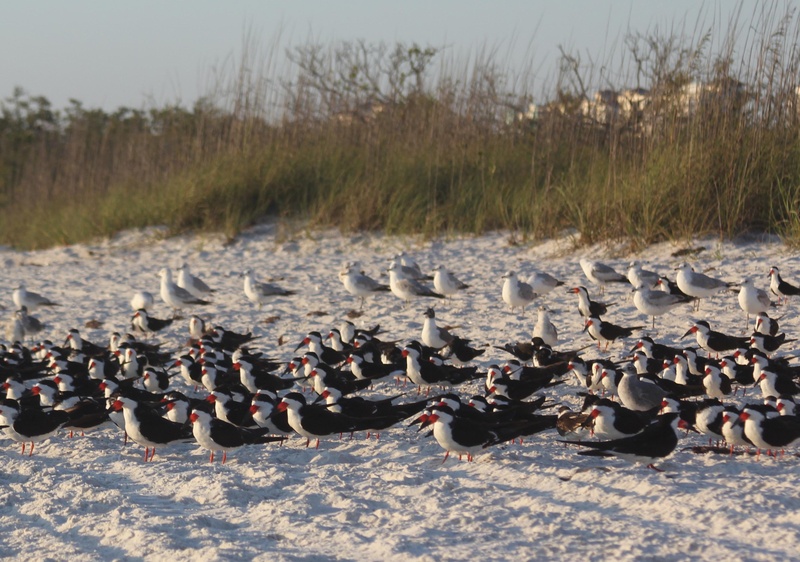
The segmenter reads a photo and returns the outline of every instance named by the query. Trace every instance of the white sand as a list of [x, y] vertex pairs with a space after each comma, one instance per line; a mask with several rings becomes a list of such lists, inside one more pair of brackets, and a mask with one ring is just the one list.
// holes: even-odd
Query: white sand
[[[700, 436], [685, 437], [673, 455], [660, 464], [663, 474], [621, 461], [585, 458], [557, 443], [554, 430], [532, 437], [523, 444], [489, 449], [472, 463], [451, 459], [442, 465], [443, 452], [434, 440], [401, 425], [383, 433], [380, 439], [326, 440], [318, 450], [304, 448], [305, 440], [295, 436], [284, 446], [251, 446], [230, 454], [226, 465], [209, 465], [207, 453], [191, 443], [157, 451], [154, 463], [143, 464], [141, 447], [123, 444], [119, 430], [103, 429], [69, 440], [63, 434], [37, 446], [33, 457], [21, 456], [17, 443], [0, 440], [0, 557], [84, 560], [142, 558], [162, 560], [308, 559], [397, 560], [422, 559], [562, 559], [576, 556], [592, 559], [795, 559], [800, 545], [800, 460], [791, 453], [780, 459], [694, 454], [679, 448], [707, 442]], [[106, 344], [110, 331], [126, 331], [131, 313], [128, 302], [135, 291], [146, 290], [157, 296], [153, 316], [166, 317], [171, 313], [158, 297], [158, 270], [185, 262], [217, 292], [212, 305], [192, 311], [228, 328], [263, 335], [257, 348], [286, 361], [307, 331], [334, 328], [359, 301], [345, 292], [336, 274], [345, 261], [360, 260], [369, 275], [385, 281], [390, 258], [404, 248], [428, 271], [441, 262], [472, 288], [449, 303], [436, 303], [438, 325], [455, 325], [452, 331], [484, 345], [527, 340], [536, 318], [535, 309], [511, 314], [500, 299], [501, 275], [511, 268], [526, 275], [542, 269], [571, 285], [585, 284], [594, 298], [602, 298], [582, 275], [577, 259], [585, 255], [603, 260], [623, 272], [634, 258], [674, 279], [672, 268], [685, 259], [669, 257], [679, 247], [664, 243], [635, 254], [601, 248], [573, 250], [568, 239], [539, 244], [510, 246], [507, 233], [429, 243], [367, 235], [347, 237], [328, 231], [278, 241], [271, 226], [255, 228], [227, 246], [217, 236], [162, 239], [158, 230], [127, 232], [108, 242], [33, 252], [0, 251], [0, 303], [12, 314], [11, 290], [20, 282], [64, 306], [33, 313], [49, 325], [43, 335], [60, 343], [70, 327], [77, 327], [86, 340]], [[708, 247], [693, 263], [733, 282], [750, 275], [765, 289], [770, 265], [778, 265], [787, 280], [800, 277], [798, 255], [775, 241], [721, 244], [706, 239], [693, 244]], [[715, 329], [741, 335], [746, 323], [733, 292], [709, 300], [695, 317], [687, 305], [658, 320], [658, 341], [676, 343], [693, 318], [707, 318]], [[390, 293], [369, 299], [359, 326], [381, 325], [386, 339], [419, 339], [423, 309], [434, 303], [423, 299], [406, 308]], [[551, 308], [563, 350], [590, 344], [577, 311], [576, 298], [559, 288], [542, 300]], [[246, 268], [299, 294], [279, 299], [259, 311], [244, 298], [239, 273]], [[602, 300], [617, 302], [605, 319], [623, 325], [650, 324], [634, 307], [629, 289], [611, 286]], [[184, 320], [158, 337], [177, 353], [189, 336]], [[776, 312], [787, 334], [798, 335], [796, 302]], [[554, 398], [577, 407], [573, 382], [548, 393]], [[489, 350], [479, 366], [511, 358], [500, 350]], [[399, 391], [389, 382], [381, 382], [375, 392], [389, 394]], [[630, 348], [630, 341], [612, 347], [613, 358]], [[98, 330], [84, 327], [92, 319], [104, 323]], [[463, 397], [479, 392], [476, 385], [461, 390]], [[748, 400], [760, 400], [760, 392], [748, 390]], [[281, 317], [271, 325], [262, 322], [269, 316]]]

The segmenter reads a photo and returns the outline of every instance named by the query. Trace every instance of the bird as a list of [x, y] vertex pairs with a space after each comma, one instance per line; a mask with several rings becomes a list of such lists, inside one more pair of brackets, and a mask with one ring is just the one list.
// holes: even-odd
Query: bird
[[706, 321], [702, 320], [697, 322], [680, 338], [682, 339], [695, 333], [697, 344], [702, 348], [711, 354], [712, 353], [719, 354], [724, 351], [747, 347], [749, 344], [749, 338], [733, 336], [727, 335], [710, 329], [710, 324]]
[[602, 294], [604, 293], [605, 285], [609, 283], [629, 283], [627, 277], [618, 273], [612, 268], [604, 263], [586, 258], [580, 258], [580, 265], [587, 279], [599, 286]]
[[40, 307], [46, 307], [59, 306], [59, 304], [54, 302], [47, 298], [37, 293], [33, 292], [27, 290], [24, 284], [20, 283], [17, 288], [13, 291], [12, 298], [17, 310], [21, 309], [24, 305], [31, 313]]
[[360, 309], [363, 309], [366, 297], [379, 292], [390, 292], [390, 286], [380, 283], [357, 269], [354, 265], [348, 264], [343, 271], [339, 271], [339, 278], [348, 292], [360, 299]]
[[288, 423], [294, 431], [307, 439], [306, 448], [312, 439], [316, 439], [316, 448], [319, 448], [320, 439], [327, 436], [352, 432], [356, 429], [357, 425], [354, 420], [343, 415], [332, 412], [325, 406], [318, 406], [308, 405], [304, 396], [297, 392], [290, 392], [283, 397], [277, 406], [278, 412], [286, 412]]
[[535, 293], [540, 296], [543, 296], [549, 293], [557, 287], [562, 286], [566, 283], [545, 272], [536, 272], [531, 274], [526, 281], [532, 288]]
[[541, 338], [542, 342], [551, 347], [555, 347], [558, 342], [558, 332], [555, 326], [552, 322], [549, 317], [548, 309], [544, 306], [539, 306], [538, 311], [537, 320], [534, 326], [532, 334], [532, 338]]
[[408, 305], [413, 298], [422, 297], [445, 298], [445, 296], [432, 290], [416, 279], [404, 277], [400, 270], [401, 266], [396, 261], [392, 261], [388, 270], [390, 279], [389, 287], [392, 293], [397, 297], [404, 301]]
[[26, 443], [30, 443], [29, 457], [33, 454], [35, 443], [43, 441], [54, 435], [59, 429], [69, 421], [69, 416], [65, 411], [59, 410], [45, 411], [38, 407], [22, 408], [16, 400], [5, 399], [0, 404], [0, 426], [5, 435], [17, 442], [22, 444], [22, 451], [24, 455]]
[[154, 304], [154, 299], [153, 295], [149, 292], [145, 291], [137, 291], [131, 298], [130, 303], [131, 309], [135, 312], [135, 310], [152, 308]]
[[748, 405], [743, 408], [738, 421], [744, 428], [744, 437], [748, 440], [757, 448], [759, 455], [762, 449], [770, 452], [790, 445], [800, 438], [800, 418], [793, 416], [786, 416], [768, 417], [763, 409], [754, 405]]
[[258, 306], [259, 310], [271, 297], [280, 296], [290, 296], [296, 294], [294, 290], [286, 290], [275, 284], [260, 282], [255, 280], [253, 271], [247, 268], [241, 275], [244, 279], [244, 293], [247, 299]]
[[780, 304], [781, 301], [786, 302], [790, 296], [800, 295], [800, 288], [784, 280], [783, 280], [777, 267], [773, 266], [769, 269], [770, 287], [771, 292], [777, 296]]
[[196, 409], [191, 412], [189, 419], [192, 425], [192, 432], [195, 439], [200, 446], [210, 451], [210, 457], [209, 461], [213, 463], [215, 453], [222, 451], [221, 464], [225, 464], [228, 452], [248, 444], [261, 444], [285, 440], [283, 436], [270, 436], [261, 431], [257, 431], [241, 428], [222, 420], [214, 418], [207, 412]]
[[439, 350], [450, 344], [456, 337], [445, 328], [441, 328], [436, 325], [435, 312], [433, 308], [427, 308], [423, 314], [424, 318], [421, 336], [421, 340], [424, 345]]
[[22, 338], [14, 338], [14, 340], [23, 341], [25, 337], [33, 336], [42, 332], [45, 328], [45, 324], [35, 317], [29, 315], [27, 307], [23, 305], [21, 308], [14, 313], [15, 321], [19, 323], [22, 331]]
[[605, 343], [605, 349], [607, 350], [609, 345], [617, 339], [630, 337], [634, 331], [644, 328], [644, 326], [623, 327], [601, 320], [597, 317], [592, 317], [586, 318], [584, 329], [598, 344], [598, 349], [602, 343]]
[[684, 262], [676, 268], [677, 273], [676, 280], [679, 289], [687, 295], [697, 298], [695, 309], [699, 311], [700, 299], [710, 297], [724, 290], [734, 286], [734, 284], [696, 272], [689, 264]]
[[655, 422], [649, 425], [637, 434], [623, 438], [597, 442], [564, 440], [559, 442], [579, 445], [590, 449], [578, 453], [582, 455], [593, 456], [616, 456], [632, 462], [647, 463], [647, 467], [658, 471], [663, 471], [654, 465], [655, 462], [670, 455], [676, 447], [679, 439], [678, 429], [689, 429], [688, 423], [682, 419], [678, 413], [667, 413], [659, 416]]
[[123, 412], [126, 433], [136, 443], [145, 447], [144, 462], [152, 461], [157, 447], [161, 447], [179, 441], [190, 441], [192, 437], [191, 428], [171, 421], [163, 417], [149, 406], [124, 395], [119, 395], [111, 405], [113, 410]]
[[418, 263], [411, 258], [405, 251], [400, 251], [394, 258], [398, 265], [400, 273], [403, 277], [418, 280], [433, 280], [432, 276], [423, 273]]
[[590, 299], [588, 291], [584, 286], [577, 286], [568, 290], [569, 293], [573, 293], [578, 295], [578, 309], [582, 317], [601, 317], [607, 313], [607, 307], [614, 303], [606, 304], [594, 301]]
[[512, 312], [515, 307], [521, 307], [524, 315], [525, 306], [534, 301], [538, 296], [529, 284], [519, 280], [515, 271], [508, 271], [503, 277], [504, 281], [502, 289], [502, 297], [505, 303], [509, 305]]
[[779, 325], [778, 320], [783, 317], [776, 319], [770, 318], [766, 312], [761, 312], [756, 315], [755, 327], [755, 331], [765, 335], [776, 336], [779, 331]]
[[133, 315], [131, 319], [131, 326], [133, 330], [148, 334], [152, 334], [165, 328], [174, 322], [174, 318], [164, 319], [159, 319], [148, 315], [146, 309], [140, 307]]
[[451, 297], [459, 291], [469, 288], [469, 285], [461, 281], [443, 265], [438, 265], [434, 270], [433, 284], [436, 291], [447, 297]]
[[629, 368], [622, 369], [622, 376], [617, 386], [617, 393], [622, 404], [628, 409], [641, 412], [651, 410], [660, 406], [662, 400], [668, 394], [665, 390], [650, 380], [642, 378]]
[[655, 317], [660, 316], [669, 312], [679, 306], [691, 302], [696, 299], [686, 296], [683, 297], [660, 291], [654, 291], [643, 285], [635, 286], [633, 300], [634, 304], [639, 311], [647, 315], [652, 317], [653, 329], [655, 328]]
[[178, 269], [178, 276], [177, 285], [187, 291], [198, 299], [205, 299], [211, 297], [215, 291], [208, 286], [203, 280], [192, 274], [188, 264], [184, 262]]
[[762, 334], [754, 331], [749, 340], [751, 347], [760, 351], [766, 354], [771, 354], [777, 351], [782, 345], [796, 341], [795, 339], [787, 339], [785, 333], [774, 335]]
[[160, 279], [160, 296], [164, 303], [165, 303], [173, 309], [174, 315], [177, 315], [177, 311], [184, 308], [189, 305], [205, 305], [210, 304], [209, 301], [197, 298], [185, 289], [178, 286], [172, 281], [172, 276], [170, 268], [164, 267], [159, 271]]
[[602, 398], [592, 405], [586, 424], [590, 426], [594, 435], [604, 439], [619, 439], [640, 433], [649, 423], [651, 419], [606, 398]]
[[709, 364], [705, 369], [705, 377], [701, 380], [706, 390], [706, 394], [711, 398], [716, 398], [721, 400], [732, 393], [731, 379], [717, 367]]
[[766, 312], [770, 307], [774, 305], [769, 298], [768, 294], [763, 290], [755, 287], [753, 280], [749, 278], [745, 278], [740, 283], [740, 290], [738, 296], [738, 301], [742, 310], [746, 312], [746, 323], [749, 324], [749, 317], [751, 314], [755, 315], [762, 312]]
[[628, 280], [633, 287], [645, 287], [649, 289], [654, 289], [661, 277], [658, 273], [648, 270], [643, 269], [642, 264], [638, 261], [632, 261], [629, 265], [626, 275]]

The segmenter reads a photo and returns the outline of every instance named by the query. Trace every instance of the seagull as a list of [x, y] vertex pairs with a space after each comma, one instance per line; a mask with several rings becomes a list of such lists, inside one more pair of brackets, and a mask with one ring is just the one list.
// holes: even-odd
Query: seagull
[[59, 306], [58, 304], [34, 292], [27, 291], [24, 284], [20, 284], [13, 292], [12, 299], [18, 310], [25, 306], [27, 310], [32, 312], [39, 307], [48, 306]]
[[200, 304], [203, 305], [209, 304], [209, 302], [195, 297], [186, 290], [176, 285], [172, 280], [172, 276], [170, 268], [166, 267], [161, 269], [159, 274], [161, 279], [160, 292], [160, 296], [165, 303], [172, 308], [174, 313], [188, 305]]
[[[623, 375], [617, 387], [617, 392], [621, 402], [626, 408], [636, 411], [647, 411], [660, 406], [663, 399], [668, 393], [656, 384], [648, 380], [643, 380], [633, 371], [629, 369], [622, 369]], [[629, 363], [626, 367], [630, 367]]]
[[435, 269], [433, 281], [434, 287], [438, 292], [448, 297], [450, 297], [459, 291], [469, 288], [469, 286], [461, 281], [443, 265], [438, 265]]
[[415, 279], [404, 277], [401, 271], [402, 266], [395, 261], [393, 261], [388, 269], [390, 278], [389, 288], [393, 294], [406, 302], [406, 304], [410, 303], [411, 299], [417, 297], [423, 297], [446, 298], [442, 294], [435, 292]]
[[686, 294], [690, 296], [698, 299], [695, 310], [699, 310], [700, 303], [699, 299], [710, 297], [735, 285], [719, 279], [710, 277], [700, 272], [695, 272], [689, 264], [684, 262], [676, 268], [677, 273], [676, 280], [679, 289]]
[[32, 336], [37, 334], [44, 330], [45, 324], [38, 319], [28, 314], [28, 310], [26, 306], [23, 306], [15, 312], [15, 318], [19, 323], [23, 332], [23, 339], [27, 336]]
[[755, 287], [753, 280], [749, 278], [744, 278], [740, 284], [740, 290], [738, 296], [738, 301], [740, 306], [747, 316], [747, 322], [749, 325], [749, 318], [750, 314], [756, 314], [766, 312], [770, 306], [774, 305], [770, 300], [768, 294], [763, 290]]
[[634, 261], [629, 264], [627, 272], [627, 278], [633, 287], [643, 286], [649, 288], [654, 288], [660, 279], [660, 275], [658, 273], [644, 269], [639, 261]]
[[149, 292], [145, 291], [137, 291], [132, 297], [130, 301], [131, 310], [135, 311], [141, 309], [145, 309], [152, 308], [154, 303], [154, 299], [153, 295]]
[[502, 298], [511, 308], [512, 312], [515, 307], [522, 307], [523, 315], [525, 307], [538, 297], [530, 284], [520, 281], [517, 276], [516, 272], [512, 271], [508, 271], [502, 278], [505, 279], [502, 290]]
[[402, 251], [395, 256], [394, 261], [398, 262], [401, 273], [406, 278], [417, 280], [431, 280], [432, 277], [423, 273], [418, 263], [405, 253], [405, 251]]
[[541, 305], [538, 309], [537, 321], [533, 328], [532, 337], [535, 338], [539, 337], [547, 345], [554, 348], [558, 342], [558, 333], [556, 328], [550, 320], [547, 308]]
[[777, 267], [773, 266], [769, 270], [770, 285], [770, 289], [772, 293], [779, 297], [779, 304], [782, 298], [784, 303], [787, 301], [789, 296], [800, 295], [800, 288], [787, 282], [782, 279]]
[[606, 283], [618, 282], [629, 283], [628, 279], [623, 275], [617, 273], [614, 269], [607, 265], [597, 261], [590, 260], [583, 257], [580, 261], [581, 268], [588, 279], [601, 287], [601, 294], [603, 294]]
[[534, 292], [538, 295], [543, 296], [559, 286], [563, 286], [564, 282], [557, 279], [551, 275], [545, 272], [536, 272], [527, 278], [527, 283], [530, 284]]
[[652, 316], [652, 325], [655, 330], [655, 317], [666, 313], [683, 304], [691, 302], [696, 299], [687, 296], [683, 297], [660, 291], [654, 291], [644, 285], [640, 285], [635, 287], [633, 300], [634, 304], [639, 311], [649, 316]]
[[343, 270], [339, 272], [339, 277], [347, 291], [351, 294], [361, 299], [361, 304], [360, 308], [363, 309], [366, 297], [377, 292], [385, 292], [390, 291], [390, 286], [380, 283], [361, 272], [355, 264], [348, 264]]
[[424, 313], [424, 318], [421, 339], [422, 343], [427, 346], [439, 350], [450, 344], [456, 338], [447, 329], [436, 326], [435, 313], [433, 308], [428, 308]]
[[183, 263], [178, 270], [178, 278], [177, 285], [186, 290], [198, 299], [202, 299], [210, 297], [215, 291], [209, 287], [206, 283], [199, 278], [191, 274], [189, 267], [187, 263]]
[[290, 296], [295, 294], [295, 291], [284, 289], [275, 284], [259, 282], [254, 279], [254, 275], [252, 269], [247, 269], [241, 275], [244, 279], [244, 294], [252, 303], [257, 304], [260, 310], [265, 302], [271, 297], [276, 296]]

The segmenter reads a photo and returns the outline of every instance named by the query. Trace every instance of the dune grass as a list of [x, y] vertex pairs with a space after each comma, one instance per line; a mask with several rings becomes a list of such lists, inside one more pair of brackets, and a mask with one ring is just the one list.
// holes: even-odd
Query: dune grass
[[[696, 38], [640, 36], [628, 44], [636, 62], [635, 76], [649, 76], [647, 102], [635, 110], [597, 116], [592, 76], [599, 72], [566, 53], [548, 103], [539, 103], [536, 118], [521, 117], [532, 98], [530, 77], [516, 74], [485, 53], [464, 66], [435, 48], [348, 43], [299, 46], [288, 58], [289, 71], [274, 63], [278, 55], [258, 56], [250, 49], [222, 87], [190, 109], [174, 106], [141, 110], [122, 108], [113, 113], [86, 109], [77, 101], [64, 111], [53, 110], [46, 99], [17, 91], [3, 103], [0, 124], [0, 243], [29, 249], [83, 241], [135, 227], [166, 224], [171, 232], [212, 231], [232, 236], [260, 220], [301, 219], [311, 228], [335, 227], [345, 231], [380, 230], [388, 233], [433, 236], [507, 229], [533, 240], [576, 229], [581, 243], [626, 239], [637, 245], [707, 234], [729, 237], [749, 231], [778, 233], [790, 244], [800, 245], [800, 113], [797, 14], [778, 11], [773, 5], [742, 26], [733, 21], [723, 33], [718, 53], [708, 47], [712, 30]], [[697, 83], [705, 89], [686, 110], [687, 91]], [[634, 84], [631, 72], [620, 72], [617, 93]], [[252, 72], [256, 60], [268, 60], [268, 76]]]

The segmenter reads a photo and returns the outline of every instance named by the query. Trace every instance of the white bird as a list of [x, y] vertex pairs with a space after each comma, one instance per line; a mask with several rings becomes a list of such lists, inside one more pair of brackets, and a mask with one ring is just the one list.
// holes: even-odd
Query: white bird
[[258, 305], [259, 310], [264, 303], [272, 297], [277, 296], [287, 296], [294, 295], [296, 291], [287, 290], [282, 288], [275, 284], [259, 282], [255, 280], [254, 275], [251, 269], [247, 269], [241, 274], [244, 278], [244, 294], [250, 301]]
[[547, 345], [554, 348], [558, 342], [558, 333], [556, 328], [550, 319], [547, 308], [541, 305], [538, 309], [538, 315], [536, 324], [534, 326], [532, 336], [534, 338], [539, 337]]
[[349, 264], [339, 273], [339, 277], [347, 291], [361, 300], [361, 308], [363, 308], [366, 297], [377, 292], [385, 292], [390, 290], [389, 286], [378, 282], [372, 278], [364, 274], [356, 262], [355, 264]]
[[661, 291], [654, 291], [647, 287], [641, 285], [636, 287], [633, 298], [634, 304], [639, 311], [647, 315], [652, 317], [653, 329], [655, 328], [655, 316], [659, 316], [664, 314], [679, 306], [693, 301], [693, 298], [686, 296], [675, 295]]
[[442, 349], [454, 340], [454, 336], [447, 330], [436, 325], [435, 314], [433, 308], [428, 308], [424, 313], [424, 319], [421, 337], [422, 343], [435, 349]]
[[207, 301], [197, 298], [186, 290], [176, 285], [172, 280], [172, 276], [170, 268], [166, 267], [161, 269], [159, 274], [161, 279], [160, 290], [160, 297], [166, 304], [172, 308], [174, 312], [189, 305], [202, 304], [202, 305], [209, 304]]
[[[40, 320], [28, 314], [27, 307], [23, 306], [15, 312], [15, 319], [21, 326], [24, 337], [35, 335], [44, 330], [45, 326]], [[11, 341], [23, 341], [23, 339], [13, 340]]]
[[454, 295], [460, 290], [466, 289], [470, 286], [461, 281], [443, 265], [440, 265], [435, 268], [433, 283], [436, 291], [448, 297]]
[[607, 283], [617, 282], [628, 283], [628, 279], [625, 276], [618, 273], [611, 267], [598, 261], [590, 260], [586, 258], [581, 258], [580, 263], [581, 267], [588, 280], [600, 286], [602, 294]]
[[740, 284], [740, 290], [738, 296], [738, 301], [742, 310], [746, 312], [748, 325], [750, 313], [755, 315], [759, 313], [766, 312], [773, 303], [771, 301], [766, 291], [756, 288], [752, 279], [744, 278]]
[[516, 272], [509, 271], [503, 276], [504, 282], [502, 289], [502, 297], [505, 303], [509, 305], [512, 311], [516, 307], [522, 307], [523, 314], [526, 306], [535, 300], [538, 296], [533, 290], [531, 285], [518, 279]]
[[643, 269], [642, 264], [638, 261], [632, 261], [629, 265], [626, 275], [631, 285], [634, 287], [642, 286], [651, 289], [655, 287], [661, 277], [658, 273], [648, 270]]
[[539, 296], [543, 296], [550, 292], [557, 287], [564, 285], [564, 282], [557, 279], [551, 275], [545, 272], [536, 272], [527, 278], [527, 283], [530, 284], [534, 292]]
[[401, 266], [398, 262], [393, 261], [388, 269], [390, 278], [389, 286], [392, 293], [399, 298], [403, 300], [408, 304], [412, 298], [424, 296], [427, 297], [444, 298], [444, 295], [433, 291], [416, 280], [409, 278], [405, 278], [401, 272]]
[[135, 311], [141, 309], [147, 310], [151, 308], [154, 303], [154, 299], [153, 295], [149, 292], [145, 291], [137, 291], [132, 297], [130, 301], [131, 310]]
[[183, 263], [178, 270], [178, 278], [177, 285], [186, 290], [198, 299], [204, 299], [210, 297], [214, 291], [203, 281], [191, 273], [187, 263]]
[[699, 272], [695, 272], [691, 266], [687, 263], [683, 263], [677, 267], [676, 284], [682, 292], [690, 296], [698, 299], [696, 303], [695, 310], [699, 310], [700, 303], [699, 299], [706, 298], [712, 296], [734, 285], [723, 280], [711, 277]]
[[403, 251], [402, 251], [395, 256], [394, 260], [398, 263], [400, 271], [403, 277], [416, 280], [430, 280], [431, 276], [424, 274], [416, 261], [415, 261]]
[[58, 304], [45, 297], [44, 297], [37, 293], [26, 290], [25, 285], [21, 283], [13, 292], [12, 299], [18, 310], [24, 306], [31, 312], [42, 306], [59, 306]]

